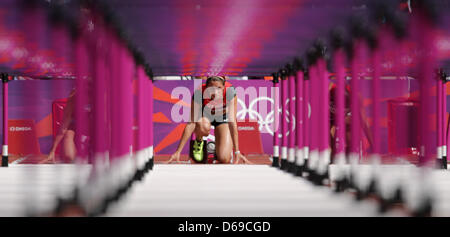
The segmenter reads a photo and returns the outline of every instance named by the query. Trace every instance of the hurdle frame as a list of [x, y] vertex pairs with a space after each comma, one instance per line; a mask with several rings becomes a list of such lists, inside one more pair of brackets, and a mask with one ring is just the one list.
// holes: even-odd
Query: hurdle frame
[[2, 155], [2, 159], [1, 166], [4, 167], [8, 167], [9, 165], [8, 142], [8, 87], [9, 77], [7, 73], [1, 73], [0, 76], [2, 81], [3, 103], [3, 128], [2, 126], [3, 134]]

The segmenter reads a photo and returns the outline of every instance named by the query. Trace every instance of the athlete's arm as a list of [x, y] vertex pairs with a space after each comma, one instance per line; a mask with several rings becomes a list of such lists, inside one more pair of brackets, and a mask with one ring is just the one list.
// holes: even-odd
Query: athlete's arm
[[237, 96], [235, 96], [230, 102], [229, 124], [229, 128], [233, 144], [233, 150], [235, 151], [239, 151], [238, 135], [237, 128], [237, 124], [236, 115], [237, 105], [236, 100], [237, 102]]
[[361, 121], [361, 125], [371, 147], [372, 145], [372, 148], [374, 144], [373, 140], [373, 136], [370, 128], [369, 128], [367, 119], [365, 115], [366, 114], [362, 112], [362, 108], [360, 117]]
[[56, 149], [59, 144], [64, 137], [68, 129], [70, 124], [71, 124], [73, 119], [74, 99], [74, 93], [72, 93], [69, 97], [69, 98], [63, 112], [63, 121], [57, 135], [56, 135], [53, 143], [48, 156], [46, 160], [51, 160], [55, 163], [55, 157]]
[[201, 107], [193, 101], [195, 100], [192, 100], [191, 105], [191, 110], [190, 121], [189, 121], [184, 129], [180, 142], [176, 150], [172, 155], [167, 163], [171, 163], [174, 159], [178, 163], [179, 161], [181, 152], [184, 147], [186, 143], [190, 138], [195, 128], [195, 123], [196, 119], [198, 119], [194, 112], [197, 110], [197, 107]]
[[[232, 139], [234, 151], [240, 151], [239, 148], [238, 136], [237, 121], [237, 96], [235, 96], [230, 102], [229, 106], [230, 110], [228, 114], [229, 116], [229, 126], [230, 134]], [[243, 154], [239, 153], [240, 154], [235, 154], [235, 164], [238, 164], [241, 159], [242, 159], [244, 163], [250, 163]]]
[[373, 148], [373, 138], [371, 130], [369, 127], [367, 119], [367, 117], [365, 114], [362, 104], [363, 99], [361, 94], [359, 94], [360, 108], [359, 107], [360, 117], [360, 121], [362, 129], [371, 147], [372, 146]]

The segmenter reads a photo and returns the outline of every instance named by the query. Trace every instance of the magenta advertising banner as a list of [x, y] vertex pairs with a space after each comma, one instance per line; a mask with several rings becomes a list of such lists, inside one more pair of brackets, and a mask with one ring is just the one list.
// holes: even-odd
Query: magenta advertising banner
[[[201, 84], [201, 80], [191, 80], [187, 81], [154, 81], [154, 128], [155, 154], [170, 154], [175, 151], [185, 124], [190, 119], [190, 106], [194, 88], [198, 88]], [[238, 104], [237, 117], [238, 121], [253, 121], [258, 122], [264, 153], [272, 153], [273, 117], [272, 82], [263, 80], [242, 81], [240, 80], [230, 80], [231, 84], [235, 87], [238, 99]], [[185, 146], [183, 150], [184, 155], [188, 153], [188, 148]]]

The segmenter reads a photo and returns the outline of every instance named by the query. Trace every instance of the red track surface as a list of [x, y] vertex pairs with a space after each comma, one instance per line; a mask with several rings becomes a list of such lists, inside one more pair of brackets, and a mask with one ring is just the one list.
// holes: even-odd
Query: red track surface
[[[263, 154], [259, 155], [250, 155], [246, 156], [247, 159], [254, 164], [258, 164], [258, 165], [262, 164], [266, 164], [268, 165], [272, 163], [270, 159], [269, 160], [270, 156], [266, 154]], [[155, 163], [158, 164], [165, 163], [169, 160], [170, 156], [171, 155], [166, 155], [160, 154], [162, 155], [155, 155]], [[184, 164], [188, 163], [189, 162], [189, 158], [188, 155], [181, 155], [180, 158], [181, 163]]]
[[[24, 156], [18, 155], [9, 155], [9, 163], [24, 164], [49, 164], [53, 163], [52, 161], [47, 159], [47, 155], [43, 154], [39, 155], [28, 155]], [[418, 157], [411, 155], [409, 156], [405, 156], [401, 157], [395, 156], [382, 156], [382, 164], [397, 164], [401, 161], [406, 162], [413, 164], [418, 164]], [[264, 164], [269, 165], [273, 162], [270, 159], [270, 155], [266, 154], [262, 154], [258, 155], [247, 155], [246, 158], [254, 164]], [[158, 164], [166, 163], [169, 160], [170, 156], [169, 154], [162, 154], [158, 155], [155, 155], [155, 163]], [[181, 155], [180, 160], [183, 165], [189, 162], [189, 158], [188, 155]], [[57, 163], [67, 163], [60, 160], [60, 159], [56, 158]], [[364, 160], [360, 163], [370, 163], [370, 160]]]
[[[10, 155], [9, 158], [9, 163], [24, 164], [49, 164], [54, 163], [50, 160], [47, 160], [47, 155], [42, 154], [40, 155], [26, 155], [28, 156]], [[271, 163], [270, 156], [266, 154], [260, 155], [249, 155], [245, 157], [254, 164], [265, 164], [270, 165]], [[166, 163], [169, 159], [171, 155], [155, 155], [155, 163], [158, 164]], [[180, 160], [182, 164], [188, 163], [189, 159], [188, 155], [181, 155]], [[61, 162], [57, 157], [57, 163], [64, 163], [66, 162]]]

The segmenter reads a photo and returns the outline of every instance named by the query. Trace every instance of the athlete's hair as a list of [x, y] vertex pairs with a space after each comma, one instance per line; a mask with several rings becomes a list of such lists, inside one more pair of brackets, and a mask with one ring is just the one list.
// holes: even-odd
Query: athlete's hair
[[209, 77], [208, 77], [206, 81], [206, 85], [207, 85], [211, 82], [214, 81], [218, 81], [222, 82], [223, 85], [225, 85], [226, 78], [223, 76], [211, 76]]

